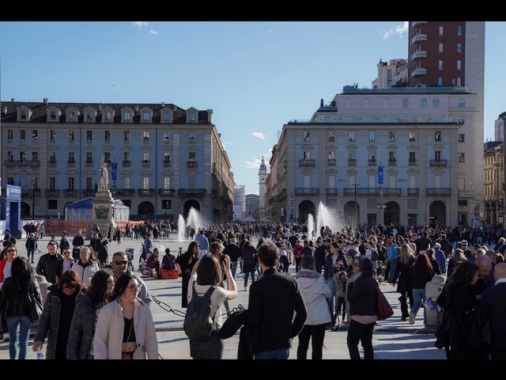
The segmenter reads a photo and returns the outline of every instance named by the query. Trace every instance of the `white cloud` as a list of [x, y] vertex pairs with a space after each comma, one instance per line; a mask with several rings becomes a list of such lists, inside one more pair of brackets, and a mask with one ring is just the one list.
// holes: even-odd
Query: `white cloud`
[[261, 162], [261, 160], [260, 159], [256, 159], [252, 161], [244, 161], [246, 169], [254, 169], [258, 170], [260, 166]]
[[265, 135], [263, 133], [257, 132], [253, 132], [252, 135], [253, 137], [258, 138], [264, 140], [265, 140]]
[[149, 24], [149, 22], [143, 22], [139, 21], [137, 22], [133, 22], [133, 25], [139, 28], [140, 29], [144, 27], [147, 27]]
[[384, 32], [383, 34], [383, 38], [386, 39], [396, 35], [401, 38], [403, 34], [407, 31], [409, 26], [408, 21], [404, 21], [403, 24], [396, 26], [396, 27]]
[[153, 35], [159, 35], [159, 33], [157, 31], [151, 30], [148, 32]]

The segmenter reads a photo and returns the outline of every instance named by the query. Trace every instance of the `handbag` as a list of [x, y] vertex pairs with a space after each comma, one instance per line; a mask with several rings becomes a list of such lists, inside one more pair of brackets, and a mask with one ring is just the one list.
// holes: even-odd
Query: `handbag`
[[30, 310], [30, 320], [33, 324], [34, 323], [38, 322], [40, 317], [42, 313], [43, 307], [41, 303], [36, 299], [34, 293], [33, 288], [32, 286], [29, 293], [31, 301]]
[[394, 312], [391, 306], [382, 291], [377, 286], [377, 314], [378, 320], [384, 320], [388, 318], [394, 314]]

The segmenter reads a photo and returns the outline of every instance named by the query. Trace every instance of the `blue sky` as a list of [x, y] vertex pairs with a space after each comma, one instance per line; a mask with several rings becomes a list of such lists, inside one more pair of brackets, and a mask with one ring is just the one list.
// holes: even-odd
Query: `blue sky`
[[[358, 83], [359, 88], [371, 88], [371, 83], [377, 76], [377, 62], [408, 57], [407, 24], [402, 21], [272, 22], [268, 21], [182, 22], [101, 22], [31, 22], [0, 22], [1, 101], [41, 101], [46, 97], [52, 102], [172, 103], [182, 108], [213, 109], [212, 121], [216, 126], [231, 162], [236, 184], [245, 185], [247, 194], [258, 193], [258, 168], [262, 157], [268, 162], [283, 125], [293, 119], [309, 119], [319, 106], [321, 98], [327, 104], [345, 85]], [[485, 32], [485, 139], [494, 140], [494, 122], [506, 109], [506, 75], [504, 71], [506, 22], [487, 22]]]

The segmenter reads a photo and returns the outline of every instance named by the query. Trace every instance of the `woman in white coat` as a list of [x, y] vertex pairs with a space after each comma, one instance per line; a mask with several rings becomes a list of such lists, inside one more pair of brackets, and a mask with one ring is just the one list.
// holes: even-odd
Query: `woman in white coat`
[[[312, 347], [312, 360], [321, 360], [325, 334], [326, 330], [326, 325], [332, 322], [329, 305], [327, 299], [331, 299], [332, 293], [325, 281], [323, 276], [315, 271], [315, 260], [313, 256], [307, 255], [301, 259], [301, 270], [294, 275], [305, 302], [307, 313], [307, 317], [303, 328], [298, 336], [297, 360], [306, 360], [310, 339]], [[330, 281], [333, 281], [331, 277]]]
[[125, 360], [150, 359], [158, 359], [158, 346], [156, 333], [150, 308], [137, 298], [139, 291], [139, 282], [130, 274], [124, 274], [115, 282], [114, 293], [116, 299], [103, 307], [99, 314], [94, 339], [94, 359], [121, 359]]

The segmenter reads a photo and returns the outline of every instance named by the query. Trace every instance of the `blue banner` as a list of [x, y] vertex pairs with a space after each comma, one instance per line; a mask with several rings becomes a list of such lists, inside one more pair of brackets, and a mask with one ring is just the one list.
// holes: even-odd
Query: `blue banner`
[[383, 184], [384, 182], [384, 167], [382, 166], [378, 166], [378, 184]]
[[114, 162], [112, 164], [112, 179], [113, 181], [117, 181], [117, 170], [118, 164]]

